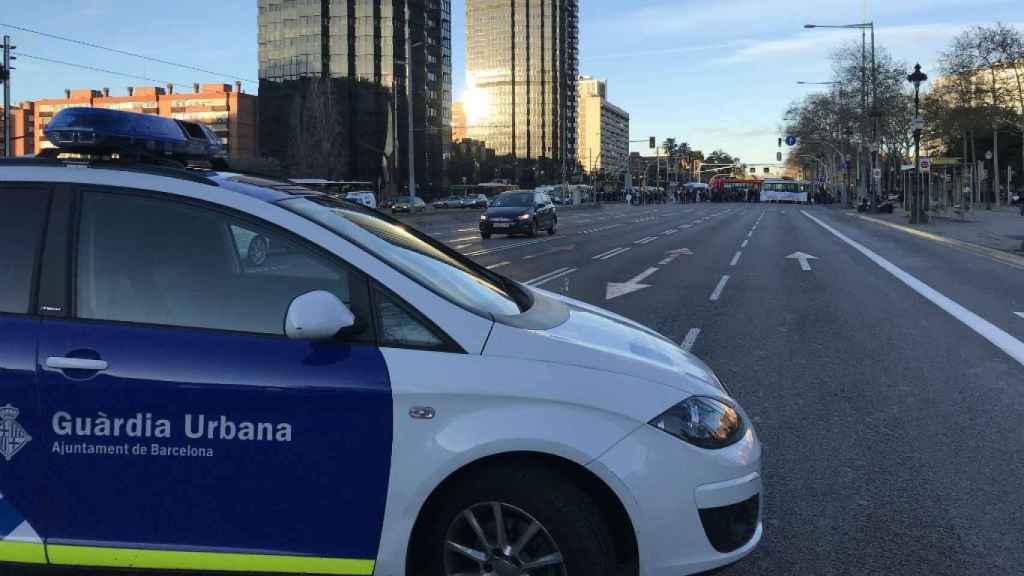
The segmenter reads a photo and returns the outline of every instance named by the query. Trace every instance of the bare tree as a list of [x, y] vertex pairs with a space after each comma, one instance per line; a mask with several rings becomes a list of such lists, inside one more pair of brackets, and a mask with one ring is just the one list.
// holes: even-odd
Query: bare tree
[[330, 179], [334, 178], [340, 171], [344, 152], [344, 142], [340, 110], [337, 104], [332, 81], [324, 78], [308, 78], [305, 82], [302, 98], [297, 100], [297, 108], [292, 112], [297, 115], [294, 165], [304, 174]]

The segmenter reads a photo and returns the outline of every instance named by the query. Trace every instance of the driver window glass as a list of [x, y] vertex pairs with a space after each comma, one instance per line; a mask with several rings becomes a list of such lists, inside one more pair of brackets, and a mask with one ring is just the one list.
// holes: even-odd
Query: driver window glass
[[311, 290], [324, 290], [334, 293], [359, 317], [358, 306], [353, 307], [352, 287], [357, 275], [277, 230], [249, 222], [225, 213], [177, 201], [122, 194], [87, 192], [83, 201], [78, 249], [76, 294], [78, 316], [85, 319], [117, 321], [277, 335], [284, 335], [284, 319], [292, 299]]

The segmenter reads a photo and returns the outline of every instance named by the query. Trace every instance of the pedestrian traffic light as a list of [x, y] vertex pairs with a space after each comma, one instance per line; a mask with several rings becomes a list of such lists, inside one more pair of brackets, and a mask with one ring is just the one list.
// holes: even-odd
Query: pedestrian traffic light
[[652, 136], [650, 137], [649, 138], [649, 145], [650, 149], [655, 149], [656, 147], [656, 137]]
[[778, 147], [780, 147], [781, 149], [783, 140], [780, 136], [780, 138], [778, 138]]

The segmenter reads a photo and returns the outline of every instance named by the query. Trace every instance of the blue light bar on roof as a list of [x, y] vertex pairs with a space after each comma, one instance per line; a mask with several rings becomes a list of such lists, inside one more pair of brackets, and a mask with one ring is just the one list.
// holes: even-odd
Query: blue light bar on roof
[[65, 151], [92, 154], [107, 154], [116, 152], [120, 154], [145, 153], [182, 159], [211, 159], [223, 155], [223, 148], [212, 132], [200, 124], [152, 115], [99, 108], [76, 107], [62, 109], [47, 125], [43, 131], [46, 138], [57, 147]]

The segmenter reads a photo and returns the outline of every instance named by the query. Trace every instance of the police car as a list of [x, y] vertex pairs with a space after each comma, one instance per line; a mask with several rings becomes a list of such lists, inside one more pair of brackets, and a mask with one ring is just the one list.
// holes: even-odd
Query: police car
[[[137, 134], [126, 146], [144, 145], [151, 161], [93, 158], [40, 158], [0, 161], [0, 516], [0, 561], [24, 565], [307, 574], [594, 576], [625, 574], [677, 576], [717, 568], [748, 555], [761, 539], [761, 447], [748, 417], [707, 365], [653, 331], [608, 311], [508, 280], [383, 214], [294, 185], [236, 173], [160, 166], [181, 153]], [[68, 130], [79, 154], [89, 154], [75, 130], [89, 128], [87, 115]], [[264, 238], [268, 249], [258, 260], [246, 255], [253, 238]]]

